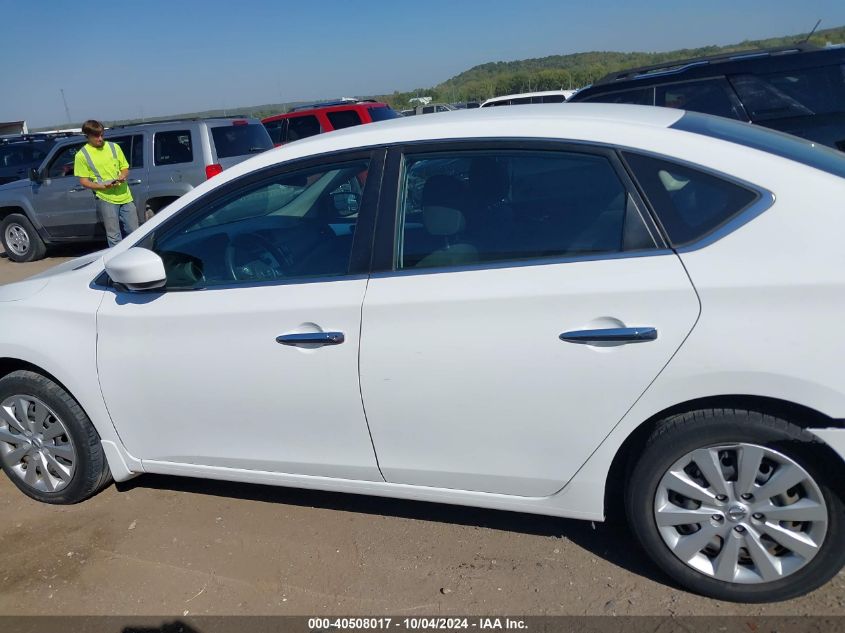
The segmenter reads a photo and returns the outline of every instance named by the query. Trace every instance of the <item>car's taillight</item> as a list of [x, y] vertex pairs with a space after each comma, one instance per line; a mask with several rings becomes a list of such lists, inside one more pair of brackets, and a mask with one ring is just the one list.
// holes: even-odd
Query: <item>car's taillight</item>
[[236, 126], [241, 125], [248, 125], [248, 121], [246, 120], [235, 120], [231, 123]]
[[205, 171], [207, 179], [209, 179], [221, 173], [224, 170], [220, 164], [212, 164], [205, 167]]

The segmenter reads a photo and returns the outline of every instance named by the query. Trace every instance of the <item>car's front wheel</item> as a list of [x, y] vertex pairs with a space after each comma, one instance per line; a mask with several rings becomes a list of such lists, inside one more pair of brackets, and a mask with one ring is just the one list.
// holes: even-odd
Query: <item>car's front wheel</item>
[[16, 371], [0, 379], [0, 462], [5, 473], [18, 488], [30, 497], [46, 503], [67, 504], [81, 501], [102, 489], [111, 479], [109, 468], [97, 433], [87, 416], [76, 401], [59, 385], [45, 376], [29, 371]]
[[0, 224], [0, 240], [6, 253], [11, 260], [17, 262], [28, 262], [42, 259], [46, 253], [46, 246], [28, 218], [24, 215], [15, 213], [6, 216]]
[[764, 602], [782, 600], [808, 593], [831, 579], [845, 563], [845, 506], [837, 482], [842, 470], [812, 434], [783, 420], [755, 412], [717, 409], [691, 412], [667, 419], [654, 431], [634, 468], [627, 487], [626, 506], [629, 522], [646, 551], [669, 576], [688, 589], [714, 598], [740, 602]]

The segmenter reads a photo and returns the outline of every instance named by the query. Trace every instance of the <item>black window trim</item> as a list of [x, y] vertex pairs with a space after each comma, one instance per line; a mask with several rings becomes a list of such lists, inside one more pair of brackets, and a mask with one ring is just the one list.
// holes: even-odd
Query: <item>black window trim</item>
[[[385, 150], [380, 146], [359, 148], [315, 155], [271, 165], [230, 181], [190, 203], [135, 242], [132, 246], [151, 249], [156, 236], [165, 235], [176, 226], [190, 221], [205, 212], [208, 207], [240, 190], [296, 171], [364, 160], [369, 160], [367, 180], [354, 234], [348, 270], [345, 275], [288, 277], [278, 280], [235, 282], [205, 287], [151, 289], [142, 294], [163, 294], [169, 292], [202, 292], [239, 288], [277, 286], [310, 283], [319, 283], [360, 278], [366, 278], [369, 272], [376, 217], [384, 170]], [[104, 270], [92, 283], [94, 287], [116, 289]]]
[[[775, 202], [775, 195], [768, 190], [752, 183], [705, 166], [685, 160], [651, 151], [633, 148], [619, 147], [617, 151], [620, 160], [629, 174], [654, 221], [657, 223], [665, 241], [676, 253], [687, 253], [699, 250], [716, 242], [750, 222], [770, 208]], [[714, 177], [745, 189], [755, 194], [754, 199], [707, 232], [687, 242], [673, 243], [669, 237], [654, 206], [648, 198], [637, 180], [635, 175], [625, 158], [626, 153], [637, 154], [681, 166]]]
[[[378, 276], [411, 275], [531, 266], [649, 256], [665, 255], [672, 252], [653, 219], [638, 189], [620, 160], [615, 147], [594, 143], [540, 138], [504, 139], [479, 138], [475, 139], [420, 141], [393, 145], [389, 148], [385, 168], [373, 249], [371, 273]], [[638, 212], [655, 244], [654, 248], [614, 252], [477, 263], [469, 265], [402, 269], [398, 267], [398, 255], [402, 184], [405, 155], [463, 151], [487, 151], [491, 150], [514, 151], [555, 151], [597, 155], [607, 159], [637, 208]]]

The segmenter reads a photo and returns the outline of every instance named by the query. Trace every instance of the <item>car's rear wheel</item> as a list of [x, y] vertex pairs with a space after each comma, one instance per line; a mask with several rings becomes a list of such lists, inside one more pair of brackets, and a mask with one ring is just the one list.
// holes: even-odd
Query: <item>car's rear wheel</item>
[[10, 259], [17, 262], [27, 262], [42, 259], [46, 253], [46, 246], [27, 217], [21, 214], [10, 214], [4, 218], [0, 226], [0, 239], [2, 239], [3, 248]]
[[787, 599], [810, 592], [832, 578], [845, 563], [845, 505], [836, 483], [843, 469], [812, 434], [783, 420], [754, 412], [734, 410], [709, 410], [691, 412], [668, 419], [656, 429], [635, 466], [627, 487], [626, 506], [629, 522], [646, 551], [665, 572], [683, 586], [710, 597], [740, 602], [763, 602]]
[[40, 501], [56, 504], [66, 504], [79, 502], [99, 491], [112, 479], [97, 432], [80, 406], [63, 388], [45, 376], [29, 371], [16, 371], [0, 379], [0, 462], [4, 471], [14, 484], [27, 495]]

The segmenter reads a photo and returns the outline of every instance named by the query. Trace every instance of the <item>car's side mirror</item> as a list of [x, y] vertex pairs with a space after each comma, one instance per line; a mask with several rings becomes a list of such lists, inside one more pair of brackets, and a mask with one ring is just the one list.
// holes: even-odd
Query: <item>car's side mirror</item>
[[37, 168], [30, 168], [29, 173], [29, 178], [31, 181], [36, 182], [36, 183], [41, 182], [41, 177], [39, 173]]
[[332, 197], [334, 210], [342, 217], [352, 215], [358, 212], [360, 208], [360, 204], [361, 200], [358, 194], [351, 192], [335, 192], [331, 194]]
[[163, 261], [159, 255], [145, 248], [134, 247], [107, 260], [105, 265], [105, 269], [109, 277], [115, 284], [119, 284], [132, 292], [138, 292], [161, 288], [166, 284], [166, 275]]

